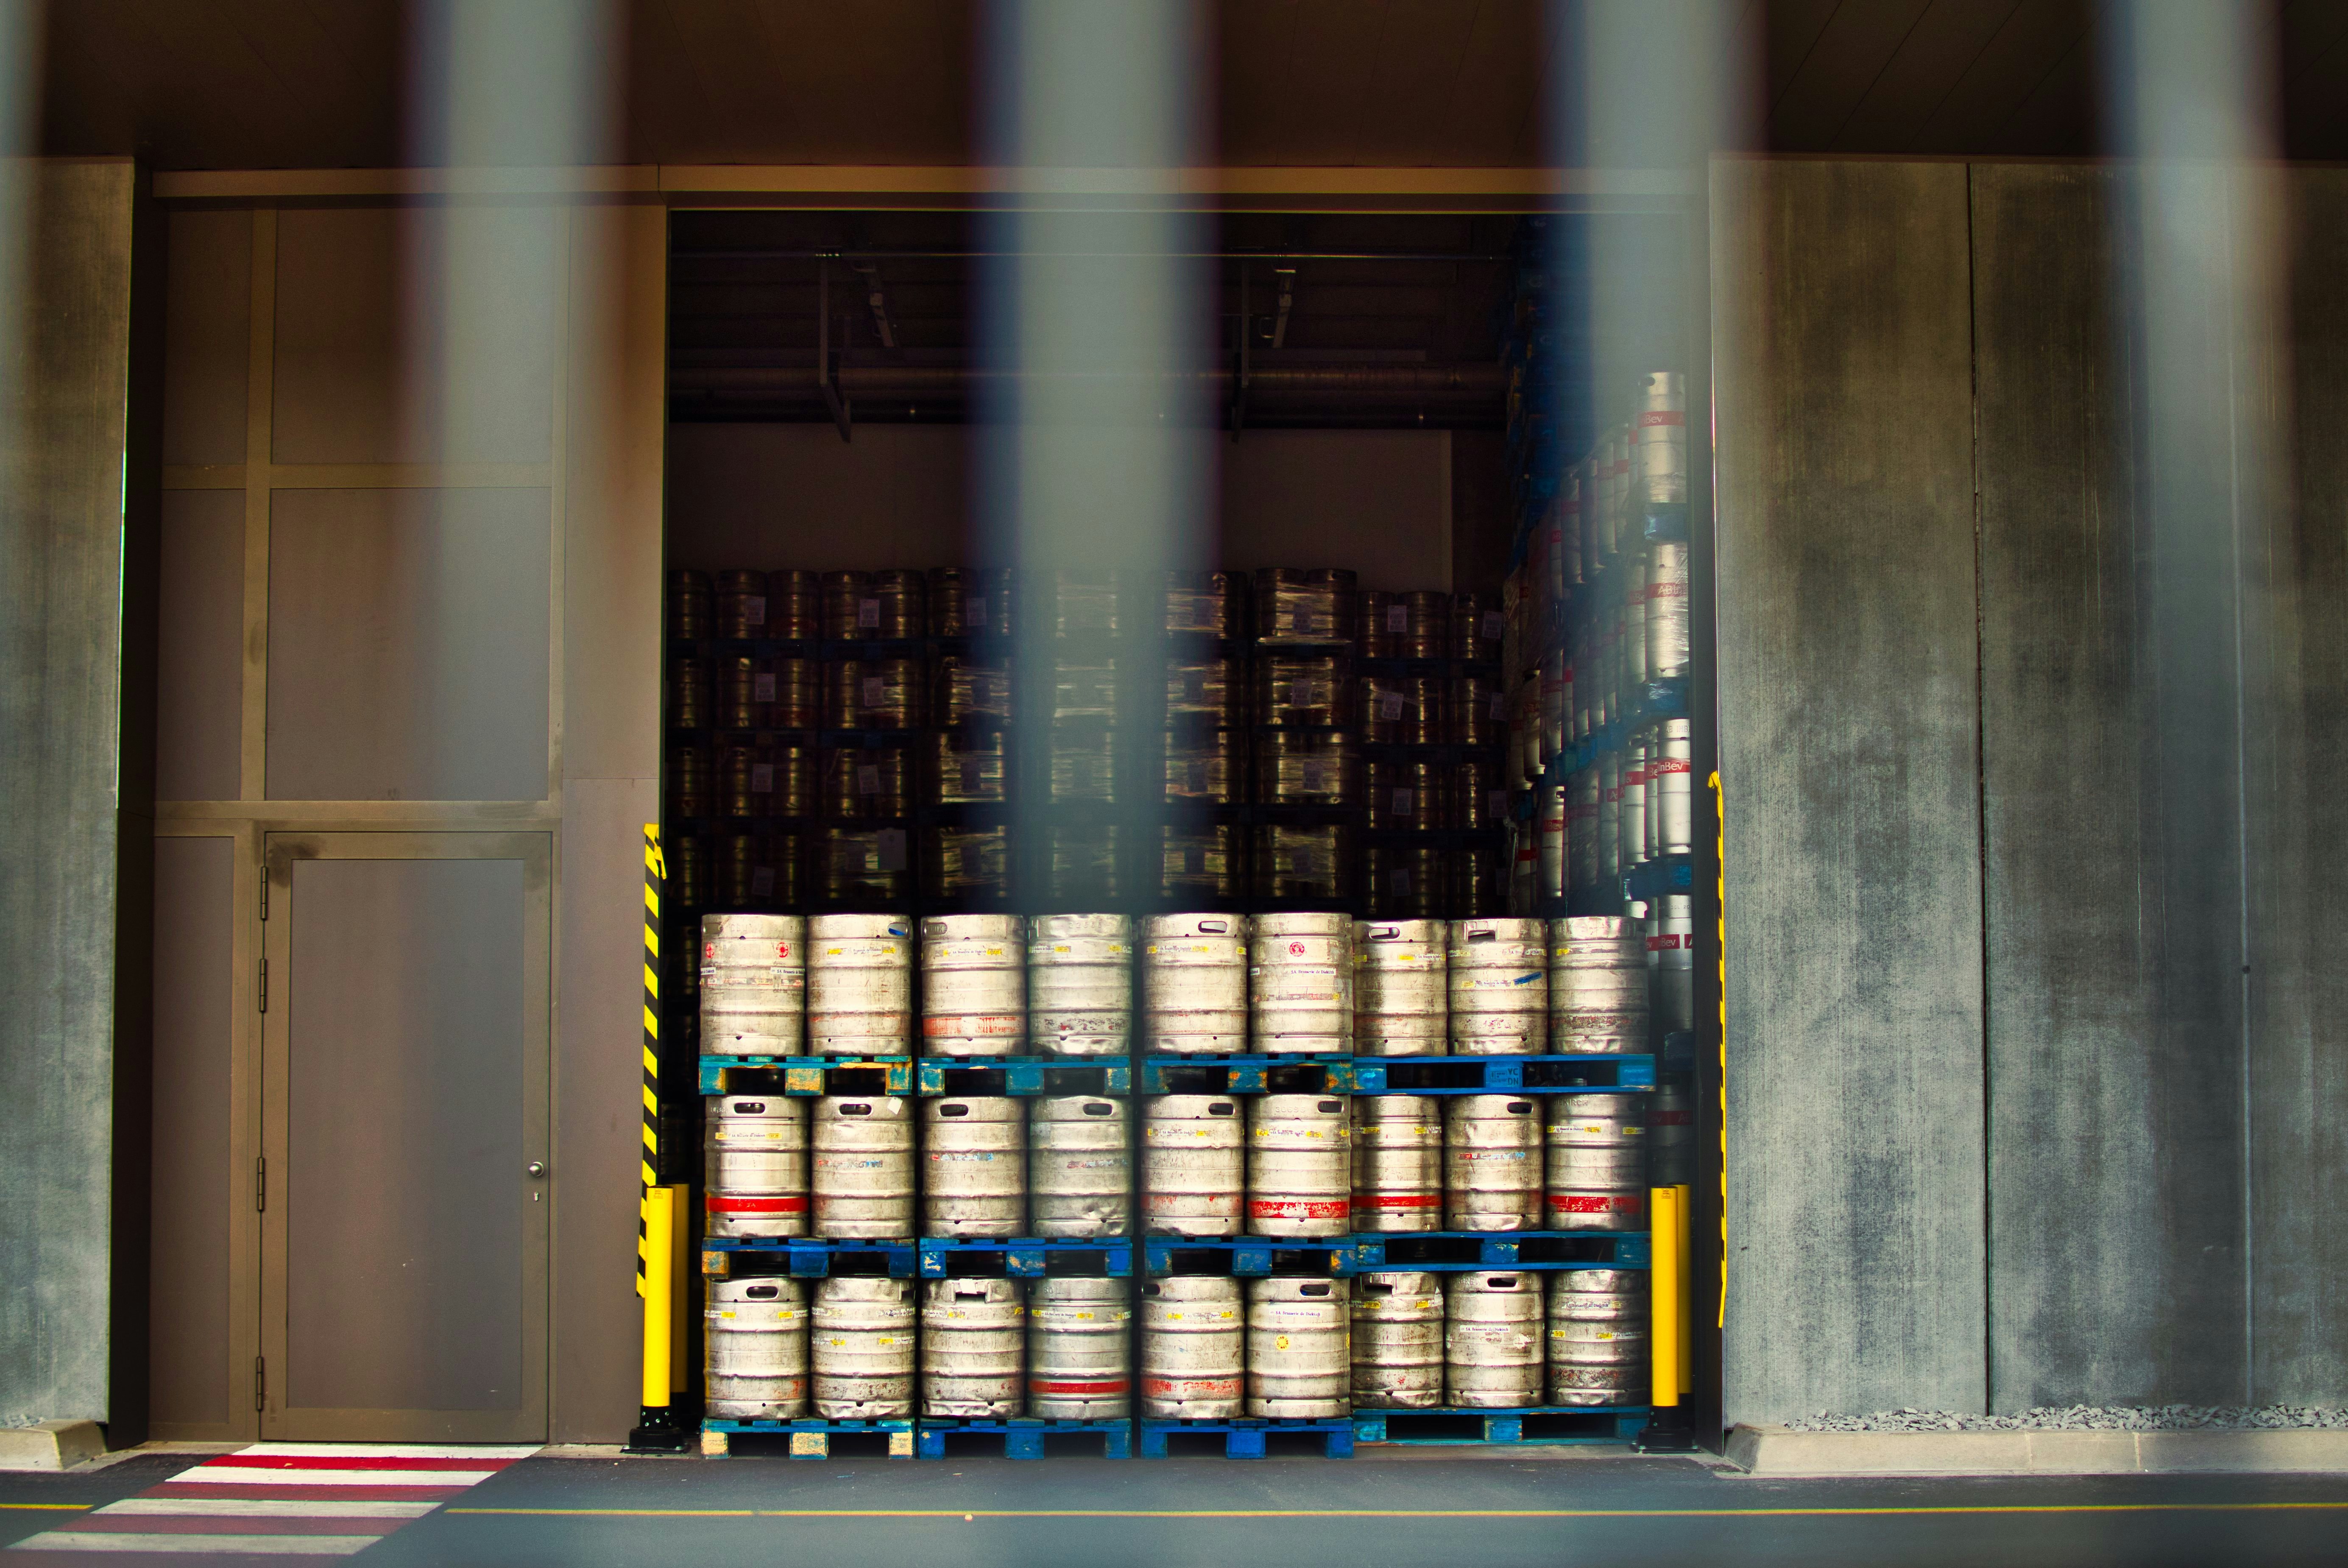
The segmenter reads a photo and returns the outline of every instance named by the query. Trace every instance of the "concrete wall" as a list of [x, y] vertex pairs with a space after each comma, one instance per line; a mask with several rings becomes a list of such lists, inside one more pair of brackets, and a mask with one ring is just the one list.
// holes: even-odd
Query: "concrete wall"
[[2331, 286], [2348, 244], [2348, 181], [2325, 171], [2281, 178], [2290, 288], [2270, 343], [2250, 247], [2230, 306], [2191, 325], [2208, 337], [2205, 422], [2275, 462], [2189, 465], [2173, 441], [2156, 442], [2130, 213], [2113, 171], [2049, 166], [1732, 163], [1715, 167], [1713, 206], [1719, 431], [1720, 714], [1728, 832], [1729, 1421], [1906, 1406], [2010, 1412], [2045, 1403], [2341, 1402], [2348, 1394], [2338, 1293], [2348, 1242], [2333, 1223], [2348, 1174], [2336, 1115], [2348, 1062], [2338, 971], [2340, 810], [2322, 783], [2342, 754], [2343, 621], [2348, 600], [2337, 434], [2348, 370], [2348, 318]]
[[[0, 1060], [0, 1426], [48, 1418], [109, 1419], [135, 1441], [145, 1415], [138, 1326], [143, 1315], [144, 1140], [137, 1112], [146, 1105], [145, 945], [152, 752], [141, 733], [126, 741], [125, 726], [150, 723], [153, 449], [140, 449], [132, 418], [135, 170], [127, 160], [15, 164], [5, 177], [26, 198], [28, 221], [11, 227], [24, 248], [9, 289], [13, 332], [0, 397], [0, 1012], [9, 1032]], [[118, 1135], [118, 1110], [131, 1108], [129, 1148]]]

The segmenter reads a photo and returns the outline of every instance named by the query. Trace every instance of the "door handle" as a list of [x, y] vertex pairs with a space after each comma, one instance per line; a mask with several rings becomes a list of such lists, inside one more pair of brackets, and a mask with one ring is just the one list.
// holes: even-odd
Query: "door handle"
[[543, 1177], [546, 1172], [546, 1167], [543, 1162], [532, 1161], [526, 1166], [526, 1172], [530, 1177], [536, 1178]]

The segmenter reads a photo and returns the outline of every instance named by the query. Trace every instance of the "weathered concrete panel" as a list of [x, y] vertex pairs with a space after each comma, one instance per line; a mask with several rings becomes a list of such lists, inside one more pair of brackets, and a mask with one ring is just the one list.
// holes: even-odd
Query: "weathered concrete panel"
[[1728, 1308], [1725, 1403], [1729, 1422], [1907, 1405], [1976, 1410], [1985, 1407], [1980, 887], [1965, 170], [1952, 165], [1719, 162], [1712, 181], [1713, 337], [1717, 382], [1719, 696], [1727, 859]]
[[2348, 1389], [2348, 970], [2340, 960], [2348, 928], [2348, 806], [2339, 784], [2348, 774], [2348, 172], [2300, 169], [2281, 177], [2289, 220], [2288, 356], [2250, 380], [2257, 407], [2282, 414], [2291, 440], [2291, 469], [2277, 511], [2248, 543], [2246, 820], [2250, 957], [2248, 1102], [2250, 1145], [2250, 1385], [2255, 1399], [2338, 1404]]
[[2198, 509], [2186, 546], [2217, 559], [2207, 572], [2156, 547], [2155, 480], [2170, 491], [2199, 481], [2183, 450], [2147, 469], [2147, 374], [2133, 304], [2143, 297], [2120, 175], [2091, 168], [1985, 164], [1972, 170], [1981, 530], [1983, 817], [1988, 991], [1992, 1408], [2010, 1412], [2043, 1404], [2229, 1403], [2245, 1397], [2241, 1057], [2231, 722], [2230, 523], [2224, 507]]
[[42, 162], [24, 167], [37, 216], [26, 257], [25, 343], [0, 397], [0, 1014], [9, 1032], [0, 1062], [0, 1427], [46, 1418], [108, 1419], [116, 1099], [118, 907], [122, 836], [148, 803], [120, 798], [125, 694], [122, 681], [126, 474], [129, 459], [134, 170], [129, 162]]

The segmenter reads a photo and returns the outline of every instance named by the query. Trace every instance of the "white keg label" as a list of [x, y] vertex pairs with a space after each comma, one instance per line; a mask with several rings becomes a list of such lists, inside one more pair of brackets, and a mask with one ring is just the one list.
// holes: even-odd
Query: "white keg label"
[[1302, 772], [1303, 791], [1310, 793], [1327, 792], [1332, 787], [1333, 765], [1323, 758], [1303, 758]]
[[751, 776], [750, 789], [755, 793], [772, 793], [774, 785], [774, 766], [770, 764], [753, 764], [750, 770]]
[[767, 619], [767, 598], [761, 595], [750, 595], [744, 598], [745, 618], [748, 624], [755, 625], [765, 625]]
[[1488, 717], [1494, 721], [1503, 720], [1506, 717], [1505, 696], [1497, 691], [1490, 699]]
[[880, 868], [882, 872], [904, 872], [907, 868], [907, 833], [902, 830], [882, 830], [877, 834]]
[[[1391, 874], [1391, 891], [1399, 894], [1408, 894], [1411, 890], [1411, 872], [1406, 868], [1397, 868]], [[1410, 955], [1403, 954], [1402, 962], [1410, 962]]]
[[859, 795], [878, 795], [880, 791], [880, 769], [876, 765], [859, 765], [857, 769], [857, 787]]
[[973, 628], [985, 627], [988, 624], [988, 603], [985, 596], [968, 596], [965, 601], [965, 618], [967, 624]]
[[1292, 685], [1292, 706], [1301, 707], [1324, 705], [1328, 699], [1323, 682], [1313, 678], [1299, 678]]
[[1292, 616], [1292, 628], [1295, 632], [1303, 633], [1311, 630], [1312, 619], [1311, 611], [1307, 607], [1300, 606], [1294, 610]]
[[1484, 614], [1481, 623], [1481, 635], [1484, 640], [1497, 640], [1503, 635], [1507, 628], [1506, 617], [1499, 613], [1488, 611]]
[[1406, 816], [1414, 814], [1415, 791], [1411, 789], [1398, 788], [1393, 791], [1393, 809], [1395, 815]]
[[860, 628], [879, 628], [880, 603], [877, 599], [860, 599], [858, 603], [858, 612], [857, 624]]
[[773, 895], [775, 885], [775, 872], [773, 868], [762, 866], [754, 868], [752, 878], [752, 891], [754, 897], [767, 897]]
[[1403, 716], [1404, 699], [1399, 693], [1385, 693], [1380, 695], [1379, 707], [1381, 719], [1386, 721], [1397, 720]]
[[1391, 633], [1405, 633], [1407, 629], [1407, 607], [1403, 604], [1397, 603], [1387, 606], [1385, 615], [1387, 631]]
[[872, 676], [863, 678], [861, 685], [862, 706], [869, 709], [875, 709], [883, 706], [885, 683], [881, 677]]
[[1502, 789], [1488, 790], [1488, 812], [1495, 819], [1505, 817], [1508, 813], [1509, 802], [1508, 792]]
[[754, 674], [753, 684], [753, 700], [759, 703], [771, 703], [778, 700], [778, 678], [775, 674]]

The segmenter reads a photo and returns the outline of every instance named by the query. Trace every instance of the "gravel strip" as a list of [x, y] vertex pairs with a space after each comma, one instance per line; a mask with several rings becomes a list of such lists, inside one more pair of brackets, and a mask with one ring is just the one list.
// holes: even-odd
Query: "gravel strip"
[[2157, 1407], [2041, 1407], [2013, 1416], [1992, 1416], [1904, 1408], [1865, 1415], [1817, 1414], [1786, 1422], [1787, 1429], [1799, 1432], [1922, 1432], [1988, 1430], [2237, 1430], [2288, 1429], [2348, 1429], [2348, 1408], [2277, 1405], [2260, 1407], [2215, 1407], [2168, 1405]]

